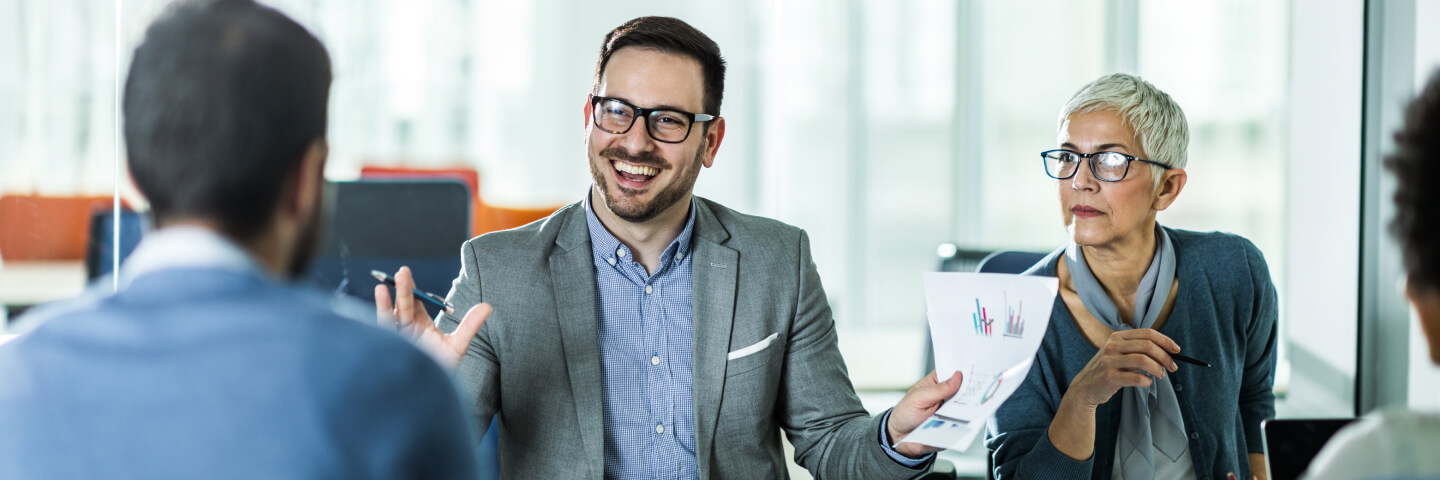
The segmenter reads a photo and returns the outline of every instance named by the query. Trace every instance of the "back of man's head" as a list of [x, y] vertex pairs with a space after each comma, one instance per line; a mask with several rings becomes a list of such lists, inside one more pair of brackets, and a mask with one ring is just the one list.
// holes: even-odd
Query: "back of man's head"
[[188, 219], [213, 221], [227, 235], [241, 240], [253, 237], [268, 225], [287, 180], [294, 179], [308, 148], [325, 137], [331, 70], [329, 56], [321, 43], [310, 32], [281, 13], [249, 0], [178, 1], [147, 29], [143, 43], [136, 49], [123, 94], [124, 131], [130, 172], [138, 188], [145, 195], [158, 224]]

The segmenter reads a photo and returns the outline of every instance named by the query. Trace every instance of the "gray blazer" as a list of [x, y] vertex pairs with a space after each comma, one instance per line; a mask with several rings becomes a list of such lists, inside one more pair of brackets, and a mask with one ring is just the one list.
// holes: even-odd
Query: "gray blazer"
[[[787, 478], [779, 433], [784, 430], [795, 449], [796, 461], [819, 478], [911, 478], [924, 471], [902, 466], [885, 455], [879, 440], [880, 416], [869, 417], [857, 398], [838, 347], [833, 319], [803, 230], [770, 219], [744, 215], [697, 196], [692, 244], [693, 284], [693, 404], [696, 427], [696, 455], [701, 478]], [[456, 374], [462, 395], [472, 399], [479, 431], [485, 431], [493, 414], [499, 413], [500, 468], [504, 478], [602, 478], [604, 472], [602, 382], [598, 334], [598, 295], [584, 206], [576, 202], [539, 221], [516, 229], [485, 234], [464, 243], [462, 269], [448, 296], [459, 313], [484, 300], [495, 310], [472, 344]], [[728, 359], [729, 354], [761, 342], [774, 333], [778, 338], [751, 354]], [[453, 330], [459, 320], [443, 313], [437, 320], [444, 331]]]

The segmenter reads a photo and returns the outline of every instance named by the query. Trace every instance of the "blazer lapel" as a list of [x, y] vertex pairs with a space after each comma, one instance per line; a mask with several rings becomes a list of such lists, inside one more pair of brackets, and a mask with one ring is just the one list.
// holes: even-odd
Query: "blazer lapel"
[[695, 201], [696, 215], [692, 241], [692, 301], [693, 325], [692, 389], [696, 427], [697, 461], [702, 478], [706, 477], [717, 423], [726, 370], [735, 307], [739, 252], [724, 245], [730, 235], [713, 215], [704, 201]]
[[557, 248], [550, 254], [549, 263], [554, 300], [557, 308], [557, 320], [577, 417], [580, 424], [579, 436], [584, 447], [584, 458], [574, 460], [588, 462], [595, 478], [603, 475], [603, 414], [602, 375], [598, 339], [598, 314], [596, 300], [598, 293], [584, 207], [571, 209], [556, 239]]

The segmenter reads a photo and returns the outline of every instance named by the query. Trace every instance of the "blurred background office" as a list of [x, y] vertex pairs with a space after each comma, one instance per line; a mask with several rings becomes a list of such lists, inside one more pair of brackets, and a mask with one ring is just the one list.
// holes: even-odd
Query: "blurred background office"
[[[808, 229], [856, 388], [879, 409], [891, 404], [924, 367], [926, 323], [919, 274], [952, 257], [998, 250], [1047, 251], [1065, 243], [1052, 181], [1044, 175], [1037, 153], [1054, 146], [1058, 110], [1079, 86], [1107, 72], [1135, 72], [1172, 95], [1187, 113], [1192, 135], [1188, 186], [1178, 202], [1159, 221], [1173, 227], [1234, 232], [1253, 240], [1265, 254], [1280, 293], [1282, 342], [1276, 386], [1281, 417], [1343, 417], [1386, 404], [1440, 409], [1440, 374], [1430, 365], [1401, 294], [1396, 248], [1382, 229], [1388, 218], [1388, 185], [1377, 167], [1404, 103], [1440, 61], [1440, 1], [1287, 0], [1188, 2], [1123, 0], [745, 0], [729, 2], [446, 0], [275, 0], [267, 2], [311, 28], [329, 47], [335, 66], [327, 176], [336, 181], [360, 178], [363, 167], [454, 168], [479, 172], [478, 196], [488, 205], [542, 211], [580, 199], [589, 183], [582, 143], [582, 111], [600, 42], [606, 31], [637, 15], [670, 15], [688, 21], [717, 40], [730, 65], [724, 108], [729, 133], [714, 167], [702, 173], [695, 191], [739, 210], [775, 218]], [[165, 6], [165, 0], [0, 0], [0, 285], [0, 296], [11, 316], [32, 305], [76, 295], [87, 283], [83, 255], [91, 211], [145, 206], [126, 181], [117, 121], [118, 84], [145, 27]], [[983, 469], [983, 447], [948, 455], [964, 473]]]

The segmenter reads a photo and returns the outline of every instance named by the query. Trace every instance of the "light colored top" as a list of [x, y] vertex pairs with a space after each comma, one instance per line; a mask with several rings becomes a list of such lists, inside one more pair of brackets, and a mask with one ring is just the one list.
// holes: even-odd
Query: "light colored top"
[[249, 273], [274, 279], [254, 258], [237, 245], [212, 231], [203, 228], [182, 226], [163, 229], [152, 233], [144, 244], [143, 248], [138, 248], [126, 262], [121, 273], [121, 288], [125, 287], [137, 277], [158, 271], [183, 268], [208, 268], [221, 269], [239, 273]]
[[1400, 409], [1385, 409], [1365, 416], [1343, 429], [1332, 438], [1312, 463], [1304, 478], [1314, 480], [1376, 478], [1440, 478], [1440, 413], [1423, 413]]
[[[1188, 448], [1172, 463], [1157, 449], [1154, 454], [1154, 478], [1158, 480], [1186, 480], [1198, 478], [1190, 451]], [[1120, 441], [1117, 437], [1117, 444], [1115, 453], [1113, 457], [1113, 464], [1120, 465]], [[1111, 478], [1114, 480], [1124, 480], [1121, 468], [1113, 468]]]

